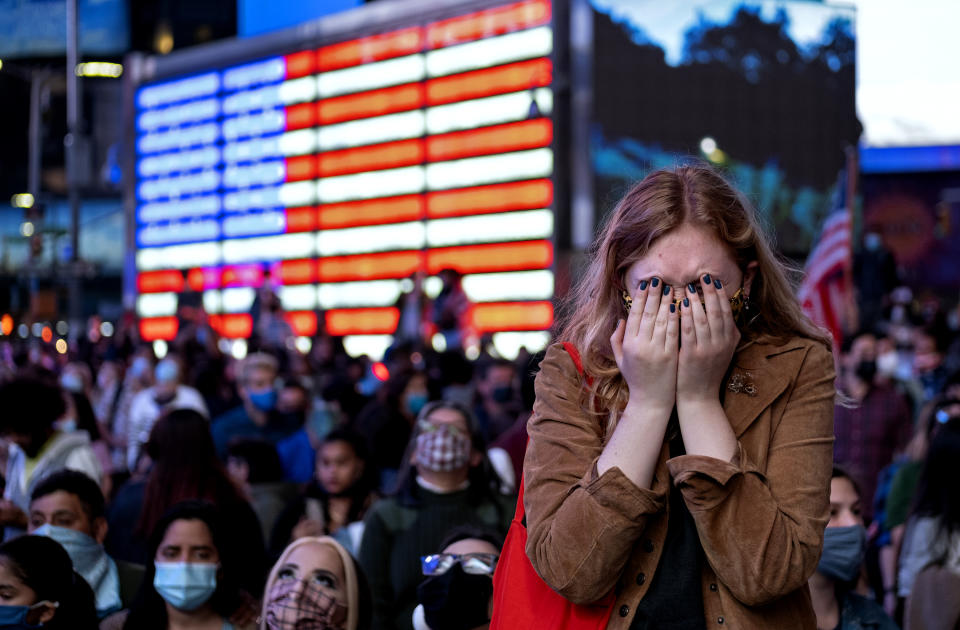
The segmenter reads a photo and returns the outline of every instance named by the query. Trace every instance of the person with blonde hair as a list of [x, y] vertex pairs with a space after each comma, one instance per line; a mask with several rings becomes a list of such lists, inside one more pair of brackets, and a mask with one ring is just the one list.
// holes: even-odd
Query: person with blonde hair
[[286, 547], [269, 574], [264, 593], [262, 613], [260, 619], [260, 630], [291, 630], [308, 627], [320, 630], [366, 630], [370, 629], [372, 608], [369, 588], [362, 570], [357, 562], [343, 546], [330, 536], [299, 538]]
[[587, 272], [574, 292], [556, 344], [548, 349], [536, 380], [536, 397], [524, 467], [527, 555], [535, 570], [551, 588], [575, 604], [601, 603], [613, 606], [608, 628], [776, 628], [783, 630], [815, 628], [816, 620], [806, 582], [817, 566], [828, 519], [833, 439], [834, 369], [830, 337], [804, 317], [787, 275], [748, 202], [720, 174], [706, 166], [690, 165], [653, 172], [626, 193], [599, 234]]

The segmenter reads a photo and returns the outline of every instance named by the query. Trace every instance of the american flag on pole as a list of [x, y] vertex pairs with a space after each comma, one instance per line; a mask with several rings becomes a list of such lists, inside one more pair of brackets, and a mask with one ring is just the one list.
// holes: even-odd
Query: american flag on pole
[[851, 289], [849, 273], [852, 250], [852, 223], [847, 182], [847, 173], [845, 169], [840, 173], [831, 210], [824, 221], [818, 241], [811, 251], [804, 267], [804, 278], [797, 295], [804, 311], [816, 324], [830, 330], [837, 348], [842, 338], [843, 326]]

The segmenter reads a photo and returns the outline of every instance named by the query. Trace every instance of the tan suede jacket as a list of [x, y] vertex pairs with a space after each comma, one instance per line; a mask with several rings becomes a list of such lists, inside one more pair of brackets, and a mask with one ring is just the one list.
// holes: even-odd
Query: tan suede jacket
[[817, 566], [828, 519], [833, 437], [834, 365], [830, 352], [820, 344], [802, 337], [777, 345], [748, 340], [737, 349], [729, 377], [724, 383], [724, 409], [738, 439], [738, 452], [730, 462], [692, 454], [669, 459], [667, 445], [663, 446], [651, 489], [637, 487], [616, 467], [598, 476], [596, 462], [603, 448], [603, 422], [581, 411], [578, 399], [584, 383], [568, 353], [558, 344], [549, 348], [536, 380], [536, 402], [528, 426], [530, 439], [524, 464], [526, 513], [528, 533], [526, 552], [538, 574], [557, 592], [580, 605], [598, 602], [613, 592], [617, 598], [608, 629], [629, 629], [636, 605], [644, 596], [657, 569], [667, 530], [669, 483], [677, 484], [693, 517], [707, 561], [702, 572], [702, 596], [708, 629], [816, 630], [816, 623], [806, 582]]

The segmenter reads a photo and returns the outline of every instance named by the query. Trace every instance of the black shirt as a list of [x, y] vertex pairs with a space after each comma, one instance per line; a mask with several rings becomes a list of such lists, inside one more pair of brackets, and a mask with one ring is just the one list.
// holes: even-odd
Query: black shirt
[[[701, 587], [701, 568], [705, 558], [693, 518], [686, 506], [680, 491], [671, 482], [669, 498], [669, 516], [667, 532], [663, 550], [649, 589], [637, 607], [629, 630], [706, 630]], [[671, 458], [686, 454], [679, 428], [675, 410], [667, 429]]]

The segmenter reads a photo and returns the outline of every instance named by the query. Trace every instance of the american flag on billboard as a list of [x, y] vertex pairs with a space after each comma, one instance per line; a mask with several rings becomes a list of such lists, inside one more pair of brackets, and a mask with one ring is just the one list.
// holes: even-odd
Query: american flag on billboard
[[830, 330], [837, 347], [842, 339], [843, 325], [851, 290], [848, 271], [852, 252], [852, 221], [848, 201], [847, 173], [843, 170], [839, 177], [831, 209], [824, 221], [818, 241], [811, 251], [804, 267], [804, 279], [798, 291], [798, 298], [804, 311], [816, 324]]
[[409, 26], [227, 67], [207, 69], [140, 87], [137, 92], [137, 311], [144, 340], [173, 339], [177, 333], [179, 296], [187, 290], [199, 293], [212, 326], [225, 338], [245, 338], [253, 331], [251, 311], [257, 290], [267, 282], [274, 286], [295, 334], [311, 338], [321, 326], [332, 335], [343, 336], [348, 353], [379, 356], [388, 345], [401, 317], [397, 305], [405, 283], [415, 271], [426, 273], [425, 292], [433, 298], [439, 289], [438, 272], [449, 267], [463, 274], [463, 289], [471, 302], [466, 325], [477, 335], [489, 333], [509, 346], [545, 347], [553, 320], [553, 33], [551, 0], [519, 0], [424, 23], [416, 15]]

